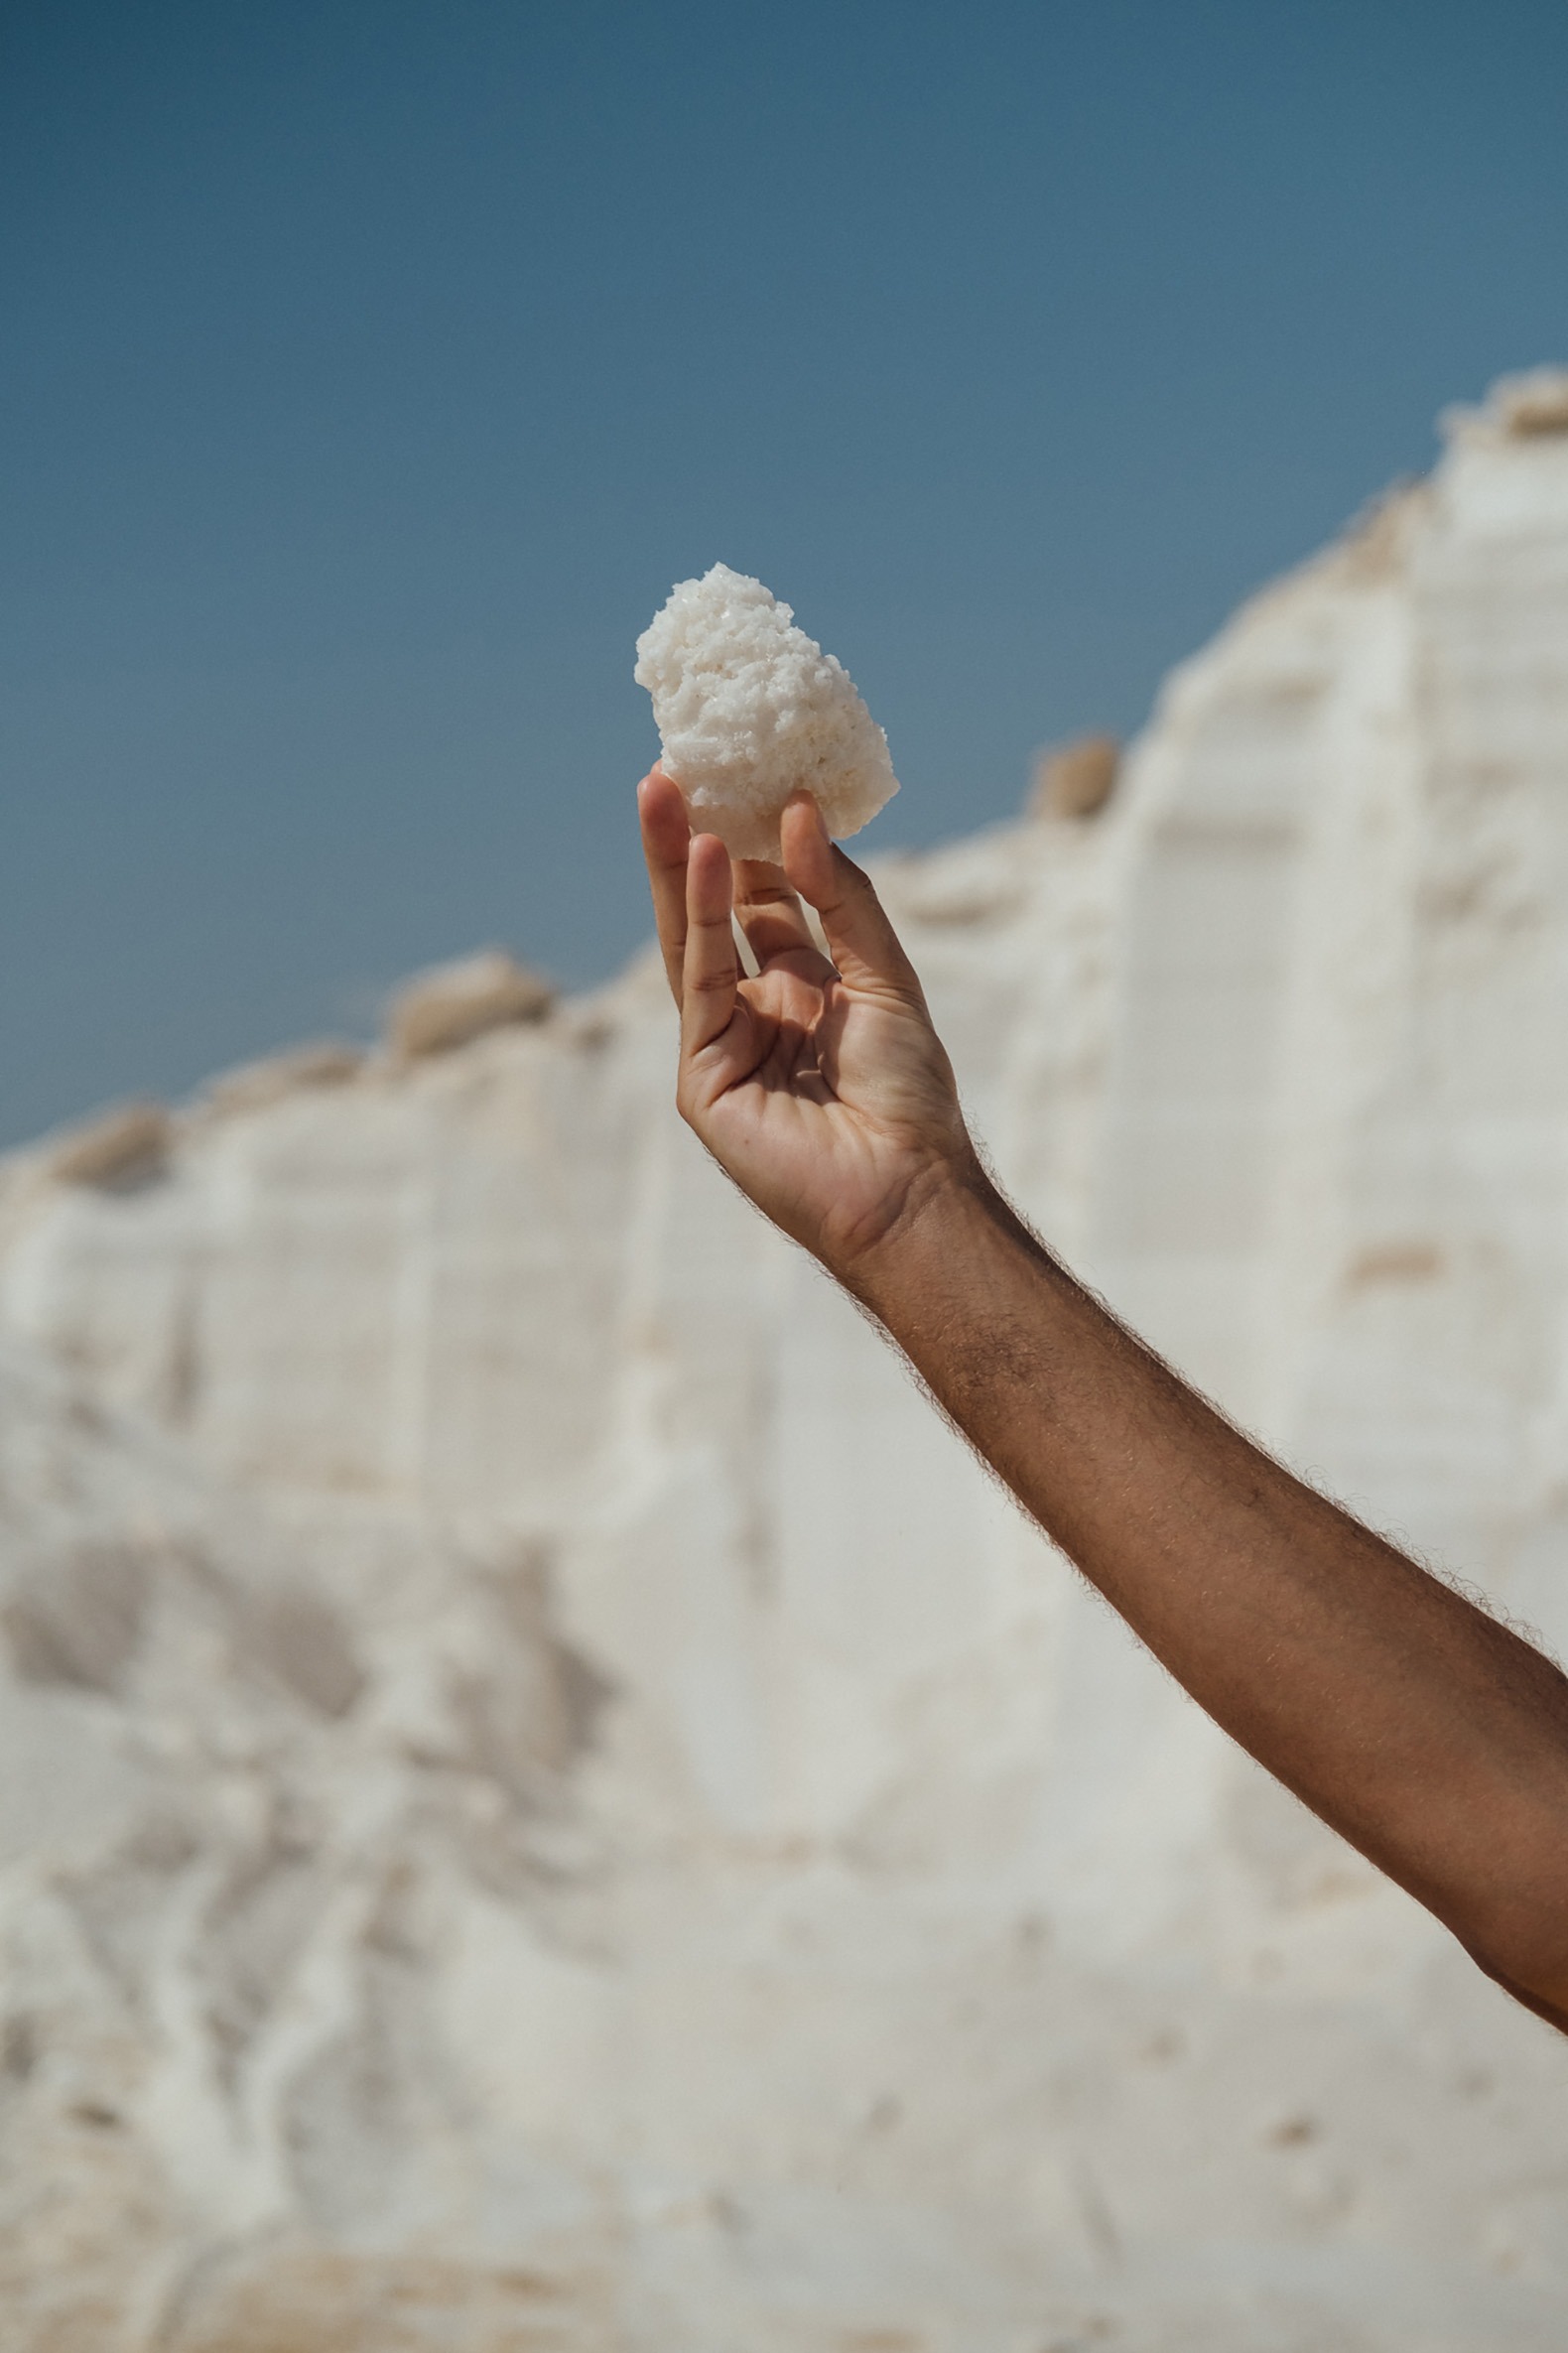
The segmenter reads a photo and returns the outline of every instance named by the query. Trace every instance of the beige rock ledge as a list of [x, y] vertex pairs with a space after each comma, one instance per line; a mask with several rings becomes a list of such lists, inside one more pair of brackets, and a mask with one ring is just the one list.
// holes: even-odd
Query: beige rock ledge
[[1032, 814], [1049, 818], [1078, 820], [1097, 815], [1111, 797], [1120, 763], [1119, 741], [1110, 734], [1092, 734], [1040, 754], [1030, 804]]
[[47, 1174], [59, 1183], [91, 1186], [124, 1184], [155, 1173], [168, 1156], [174, 1133], [174, 1121], [166, 1108], [151, 1102], [131, 1102], [111, 1108], [88, 1123], [65, 1135], [47, 1161]]
[[406, 1061], [449, 1052], [493, 1029], [507, 1025], [541, 1020], [556, 1002], [552, 986], [502, 950], [488, 950], [427, 971], [415, 977], [396, 993], [389, 1010], [388, 1039], [395, 1054]]
[[256, 1061], [220, 1075], [206, 1091], [206, 1105], [222, 1113], [259, 1110], [283, 1098], [299, 1092], [348, 1084], [365, 1065], [364, 1049], [336, 1040], [314, 1041]]
[[1568, 370], [1538, 370], [1500, 388], [1496, 399], [1503, 430], [1518, 438], [1568, 434]]

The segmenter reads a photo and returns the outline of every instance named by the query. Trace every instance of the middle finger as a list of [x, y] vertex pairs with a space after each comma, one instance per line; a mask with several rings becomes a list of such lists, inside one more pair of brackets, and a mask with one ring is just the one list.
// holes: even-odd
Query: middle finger
[[735, 861], [734, 913], [760, 970], [766, 970], [770, 962], [782, 956], [806, 954], [818, 959], [827, 968], [812, 937], [801, 901], [778, 865], [762, 860], [744, 859]]

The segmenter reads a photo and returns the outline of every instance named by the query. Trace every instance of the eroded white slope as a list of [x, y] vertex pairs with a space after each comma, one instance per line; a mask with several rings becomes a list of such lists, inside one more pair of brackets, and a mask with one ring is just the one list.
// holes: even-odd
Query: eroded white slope
[[[1048, 2344], [1468, 2353], [1555, 2345], [1561, 2332], [1568, 2060], [1419, 1914], [1237, 1758], [998, 1501], [857, 1319], [719, 1181], [673, 1118], [663, 982], [646, 967], [596, 997], [411, 1065], [314, 1066], [183, 1116], [171, 1156], [94, 1188], [17, 1162], [0, 1201], [0, 1322], [82, 1396], [131, 1415], [222, 1525], [217, 1586], [311, 1594], [331, 1613], [347, 1697], [312, 1700], [209, 1622], [208, 1588], [170, 1570], [169, 1636], [138, 1628], [111, 1689], [22, 1679], [48, 1741], [196, 1747], [182, 1864], [122, 1901], [127, 1852], [167, 1800], [128, 1780], [124, 1815], [86, 1778], [72, 1829], [42, 1815], [4, 1897], [16, 1936], [43, 1935], [64, 1854], [90, 1910], [143, 1921], [131, 1958], [81, 1979], [55, 2030], [62, 2067], [112, 2042], [146, 2215], [103, 2225], [102, 2291], [128, 2346], [545, 2345], [1038, 2353]], [[1329, 1483], [1568, 1637], [1568, 1128], [1561, 1052], [1568, 922], [1568, 432], [1510, 430], [1506, 394], [1460, 431], [1436, 478], [1251, 605], [1172, 681], [1106, 816], [1004, 832], [882, 873], [1000, 1171], [1052, 1239], [1178, 1362]], [[193, 1996], [231, 1885], [245, 2023]], [[117, 2213], [79, 2131], [70, 2213]], [[32, 1416], [65, 1462], [77, 1443], [36, 1372]], [[231, 1802], [209, 1746], [233, 1722], [247, 1794]], [[42, 2311], [53, 2273], [20, 2235], [14, 2277]], [[22, 2213], [26, 2136], [6, 2162]]]

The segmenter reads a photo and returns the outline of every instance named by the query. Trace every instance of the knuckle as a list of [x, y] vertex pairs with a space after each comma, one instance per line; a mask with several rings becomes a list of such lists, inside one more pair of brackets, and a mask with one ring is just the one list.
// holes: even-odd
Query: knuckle
[[678, 1114], [684, 1124], [701, 1139], [705, 1139], [713, 1098], [712, 1089], [700, 1086], [695, 1079], [678, 1091], [676, 1102]]
[[849, 909], [856, 910], [867, 903], [875, 904], [875, 893], [868, 876], [841, 853], [836, 879], [838, 887], [832, 902], [825, 902], [821, 911], [826, 915]]

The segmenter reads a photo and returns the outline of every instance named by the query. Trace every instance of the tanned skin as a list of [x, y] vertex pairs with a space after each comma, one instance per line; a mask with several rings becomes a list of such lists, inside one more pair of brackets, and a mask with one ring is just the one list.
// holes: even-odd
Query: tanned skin
[[[1268, 1458], [1177, 1377], [1081, 1287], [1013, 1212], [984, 1171], [962, 1116], [953, 1075], [917, 979], [866, 876], [829, 841], [813, 801], [798, 794], [783, 814], [783, 866], [731, 859], [717, 837], [691, 834], [679, 789], [656, 767], [638, 791], [660, 944], [680, 1015], [678, 1109], [728, 1176], [877, 1320], [972, 1446], [1199, 1704], [1314, 1812], [1430, 1909], [1495, 1980], [1552, 2025], [1568, 2032], [1568, 1680], [1534, 1648]], [[732, 913], [760, 969], [746, 979], [736, 958]], [[815, 948], [801, 901], [816, 909], [834, 961]]]

